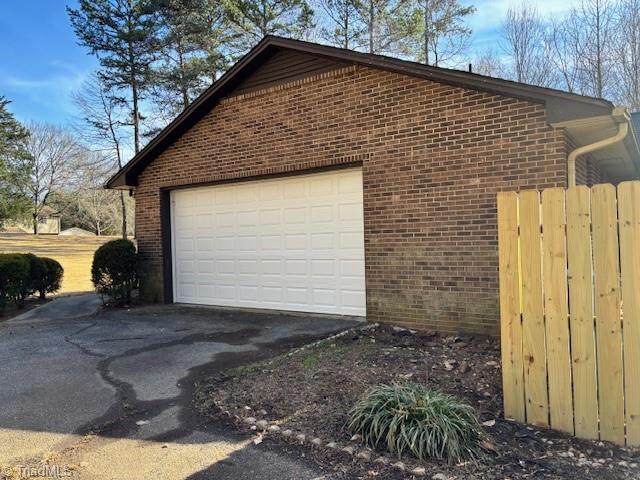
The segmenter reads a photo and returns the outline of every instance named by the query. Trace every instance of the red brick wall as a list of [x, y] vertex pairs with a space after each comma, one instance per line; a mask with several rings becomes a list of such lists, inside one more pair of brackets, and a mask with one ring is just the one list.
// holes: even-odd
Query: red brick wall
[[372, 321], [390, 322], [418, 328], [489, 333], [498, 332], [498, 300], [496, 198], [497, 191], [566, 185], [566, 141], [564, 133], [546, 126], [543, 105], [457, 88], [379, 70], [352, 67], [330, 74], [223, 101], [160, 156], [141, 174], [136, 194], [137, 231], [139, 250], [146, 260], [147, 269], [142, 291], [147, 298], [160, 300], [162, 292], [159, 188], [332, 166], [356, 161], [363, 165], [368, 318]]

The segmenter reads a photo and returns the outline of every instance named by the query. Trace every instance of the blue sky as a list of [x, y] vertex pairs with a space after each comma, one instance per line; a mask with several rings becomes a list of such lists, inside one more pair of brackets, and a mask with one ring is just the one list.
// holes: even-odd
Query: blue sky
[[[97, 66], [96, 60], [87, 54], [83, 47], [78, 46], [65, 9], [66, 5], [76, 6], [76, 0], [2, 0], [0, 10], [0, 94], [12, 99], [11, 110], [21, 121], [37, 120], [63, 124], [71, 122], [76, 112], [69, 96]], [[477, 11], [469, 23], [474, 31], [473, 48], [480, 50], [488, 46], [497, 50], [497, 33], [502, 19], [509, 6], [516, 0], [461, 0], [476, 6]], [[567, 2], [559, 0], [530, 0], [545, 15], [563, 12], [567, 9]]]
[[4, 95], [12, 101], [9, 109], [22, 121], [33, 120], [44, 120], [56, 123], [65, 123], [70, 121], [75, 111], [69, 97], [71, 92], [79, 87], [86, 75], [96, 68], [97, 64], [96, 60], [88, 55], [83, 48], [78, 46], [67, 16], [65, 8], [66, 4], [75, 5], [75, 2], [60, 0], [3, 0], [0, 9], [0, 95]]

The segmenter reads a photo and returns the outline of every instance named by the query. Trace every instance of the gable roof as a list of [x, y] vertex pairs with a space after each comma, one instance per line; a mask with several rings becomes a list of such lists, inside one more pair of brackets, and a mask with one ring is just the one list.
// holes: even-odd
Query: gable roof
[[219, 79], [206, 90], [187, 108], [179, 115], [107, 182], [106, 188], [130, 188], [137, 185], [137, 177], [149, 163], [215, 106], [221, 99], [247, 84], [252, 74], [278, 52], [287, 51], [318, 57], [326, 62], [344, 65], [361, 65], [425, 79], [458, 87], [545, 104], [548, 123], [561, 123], [577, 119], [610, 114], [614, 107], [610, 101], [570, 93], [462, 71], [435, 67], [390, 57], [365, 53], [274, 36], [266, 36]]
[[62, 215], [57, 211], [48, 205], [43, 205], [39, 211], [38, 213], [38, 217], [40, 218], [53, 217], [58, 217]]

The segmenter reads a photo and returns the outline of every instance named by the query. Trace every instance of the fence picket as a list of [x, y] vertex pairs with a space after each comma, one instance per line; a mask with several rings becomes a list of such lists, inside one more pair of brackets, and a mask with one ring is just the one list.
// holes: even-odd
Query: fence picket
[[623, 182], [618, 187], [618, 198], [622, 300], [623, 317], [624, 387], [626, 431], [626, 441], [628, 446], [640, 446], [640, 290], [640, 182]]
[[598, 381], [600, 425], [600, 439], [623, 444], [625, 439], [624, 430], [624, 414], [622, 364], [622, 340], [620, 322], [619, 259], [617, 225], [617, 216], [615, 188], [609, 184], [593, 186], [591, 193], [594, 264], [594, 285], [596, 324]]
[[594, 318], [591, 237], [590, 190], [585, 185], [568, 189], [566, 193], [568, 274], [570, 315], [571, 352], [572, 356], [575, 430], [576, 435], [583, 438], [598, 439], [598, 409]]
[[501, 346], [503, 385], [504, 408], [505, 416], [521, 422], [525, 422], [525, 412], [522, 355], [522, 329], [520, 315], [518, 239], [518, 198], [514, 192], [498, 193], [497, 203], [498, 219], [500, 305], [501, 327]]
[[498, 232], [499, 248], [502, 368], [505, 417], [569, 432], [583, 438], [600, 439], [634, 447], [640, 446], [640, 285], [640, 180], [617, 185], [603, 184], [591, 187], [551, 188], [541, 191], [505, 192], [498, 194]]
[[542, 223], [543, 227], [542, 254], [547, 357], [548, 361], [549, 397], [551, 427], [570, 433], [574, 433], [569, 327], [568, 320], [567, 271], [565, 224], [566, 220], [565, 205], [565, 191], [560, 188], [552, 188], [542, 191]]
[[541, 259], [540, 212], [540, 196], [538, 190], [522, 191], [519, 196], [520, 239], [521, 259], [523, 351], [527, 422], [539, 426], [549, 426], [549, 416], [545, 335]]

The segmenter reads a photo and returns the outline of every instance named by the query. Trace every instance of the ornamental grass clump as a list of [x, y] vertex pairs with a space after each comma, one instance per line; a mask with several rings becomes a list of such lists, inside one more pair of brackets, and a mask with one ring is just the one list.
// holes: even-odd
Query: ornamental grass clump
[[349, 430], [362, 436], [364, 443], [373, 448], [385, 446], [390, 452], [400, 456], [407, 450], [419, 459], [436, 458], [450, 463], [479, 458], [484, 434], [472, 408], [451, 395], [444, 394], [415, 383], [380, 385], [370, 388], [350, 413]]

